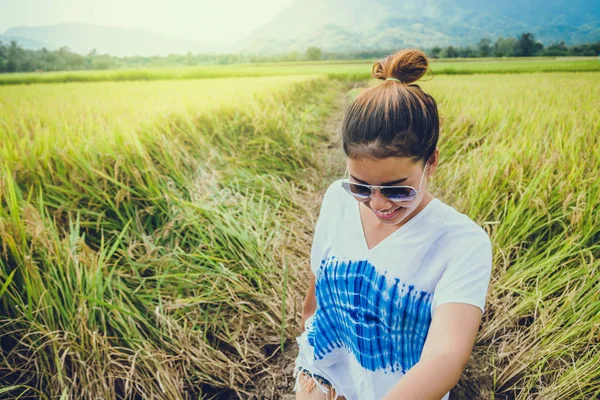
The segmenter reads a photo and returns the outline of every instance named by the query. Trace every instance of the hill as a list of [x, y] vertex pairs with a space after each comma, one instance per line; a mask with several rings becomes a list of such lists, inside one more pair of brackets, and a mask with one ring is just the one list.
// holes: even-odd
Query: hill
[[484, 37], [516, 36], [524, 32], [532, 32], [542, 43], [547, 44], [564, 40], [568, 45], [600, 40], [600, 8], [596, 0], [509, 0], [501, 2], [474, 0], [298, 0], [285, 9], [270, 22], [254, 31], [249, 37], [236, 43], [234, 47], [238, 50], [273, 53], [304, 49], [309, 46], [316, 46], [328, 51], [385, 49], [406, 46], [418, 46], [423, 47], [473, 44]]
[[127, 56], [140, 55], [144, 56], [159, 55], [167, 55], [171, 53], [182, 54], [189, 52], [197, 53], [215, 51], [214, 47], [207, 42], [199, 41], [178, 39], [140, 29], [133, 29], [78, 23], [63, 23], [54, 25], [31, 27], [15, 27], [5, 31], [4, 36], [17, 37], [17, 41], [24, 46], [23, 39], [28, 39], [33, 42], [42, 42], [55, 47], [68, 46], [72, 51], [82, 54], [87, 54], [93, 49], [102, 54], [106, 53], [117, 56]]
[[461, 46], [473, 44], [485, 37], [495, 39], [500, 36], [517, 36], [524, 32], [530, 32], [545, 45], [561, 41], [571, 45], [600, 40], [600, 7], [597, 0], [507, 0], [501, 1], [461, 0], [296, 0], [265, 25], [259, 27], [248, 36], [229, 46], [215, 46], [208, 40], [183, 40], [139, 29], [132, 29], [77, 23], [65, 23], [47, 26], [10, 28], [3, 36], [14, 38], [26, 48], [57, 48], [65, 46], [80, 54], [87, 54], [92, 50], [117, 56], [143, 55], [141, 56], [213, 52], [230, 53], [236, 52], [274, 54], [294, 51], [303, 52], [311, 45], [333, 52], [393, 49], [410, 46], [429, 48], [433, 46]]

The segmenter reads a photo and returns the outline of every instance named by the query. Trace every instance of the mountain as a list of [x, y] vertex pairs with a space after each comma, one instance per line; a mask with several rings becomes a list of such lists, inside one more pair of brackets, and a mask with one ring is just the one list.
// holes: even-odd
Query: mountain
[[500, 36], [517, 36], [524, 32], [532, 32], [538, 40], [547, 45], [553, 42], [564, 41], [569, 45], [600, 40], [600, 0], [299, 0], [295, 0], [268, 23], [258, 28], [247, 37], [229, 46], [216, 46], [208, 42], [178, 39], [144, 30], [75, 23], [65, 23], [47, 26], [10, 28], [0, 38], [4, 42], [14, 39], [24, 47], [33, 49], [45, 47], [51, 49], [66, 46], [77, 53], [86, 54], [92, 50], [117, 56], [158, 55], [217, 52], [284, 53], [293, 51], [304, 52], [307, 47], [315, 46], [327, 51], [388, 50], [411, 46], [426, 48], [434, 46], [463, 45], [475, 44], [484, 36], [494, 40]]
[[[76, 53], [86, 54], [94, 49], [101, 54], [107, 53], [116, 56], [128, 56], [139, 55], [143, 56], [176, 54], [212, 52], [216, 50], [211, 44], [199, 41], [178, 39], [139, 29], [130, 29], [79, 23], [62, 23], [53, 25], [33, 27], [15, 27], [8, 30], [2, 35], [6, 37], [17, 37], [20, 44], [26, 39], [32, 44], [42, 42], [47, 48], [67, 46]], [[38, 49], [45, 46], [41, 45]]]
[[305, 50], [309, 46], [316, 46], [328, 51], [390, 49], [406, 46], [424, 47], [474, 44], [484, 37], [495, 39], [500, 36], [517, 36], [524, 32], [533, 32], [537, 39], [545, 44], [564, 40], [568, 45], [600, 40], [600, 6], [597, 0], [385, 0], [296, 0], [265, 25], [257, 29], [246, 38], [234, 44], [233, 48], [239, 51], [274, 53]]
[[36, 50], [44, 48], [48, 50], [55, 50], [57, 47], [50, 44], [25, 37], [13, 36], [6, 36], [0, 35], [0, 42], [6, 45], [12, 41], [16, 41], [22, 48], [29, 50]]

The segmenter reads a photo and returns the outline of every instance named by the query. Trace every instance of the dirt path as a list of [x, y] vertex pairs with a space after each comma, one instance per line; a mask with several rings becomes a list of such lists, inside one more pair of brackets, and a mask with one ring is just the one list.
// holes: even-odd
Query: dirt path
[[[330, 115], [326, 121], [323, 130], [328, 133], [329, 141], [318, 150], [318, 156], [323, 162], [323, 171], [326, 171], [318, 185], [321, 188], [319, 200], [315, 202], [314, 212], [319, 213], [320, 201], [324, 192], [331, 182], [342, 177], [345, 167], [345, 157], [341, 148], [341, 139], [339, 132], [343, 116], [344, 109], [347, 104], [347, 99], [346, 94], [353, 87], [347, 87], [340, 92], [336, 99]], [[281, 371], [277, 393], [281, 393], [281, 400], [295, 400], [295, 395], [292, 391], [294, 385], [293, 374], [294, 363], [298, 352], [297, 343], [293, 341], [285, 345], [283, 354], [274, 361], [273, 368], [277, 370]], [[298, 293], [297, 295], [304, 299], [304, 293]]]

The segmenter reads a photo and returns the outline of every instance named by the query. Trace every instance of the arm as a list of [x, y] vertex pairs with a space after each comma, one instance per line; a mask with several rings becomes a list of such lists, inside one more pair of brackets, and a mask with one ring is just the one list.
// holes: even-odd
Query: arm
[[316, 309], [316, 301], [315, 276], [311, 272], [311, 278], [307, 292], [303, 304], [303, 308], [301, 322], [301, 331], [304, 331], [304, 325], [307, 318], [313, 315]]
[[479, 307], [470, 304], [453, 302], [439, 305], [435, 310], [421, 356], [420, 361], [411, 368], [381, 400], [401, 400], [424, 399], [439, 400], [457, 384], [470, 356], [481, 321], [482, 311]]

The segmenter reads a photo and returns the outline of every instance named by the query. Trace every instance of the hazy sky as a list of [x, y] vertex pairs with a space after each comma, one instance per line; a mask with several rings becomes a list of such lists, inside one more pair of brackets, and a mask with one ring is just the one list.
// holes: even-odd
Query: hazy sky
[[80, 22], [129, 28], [140, 28], [175, 37], [203, 40], [209, 40], [213, 43], [228, 43], [242, 38], [255, 28], [267, 22], [294, 0], [168, 0], [161, 1], [154, 0], [0, 0], [0, 34], [15, 26], [33, 26], [53, 24], [61, 22]]

